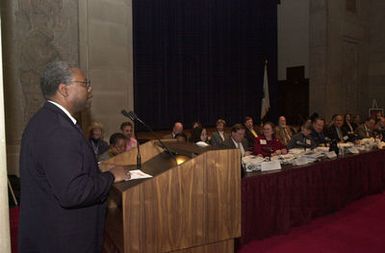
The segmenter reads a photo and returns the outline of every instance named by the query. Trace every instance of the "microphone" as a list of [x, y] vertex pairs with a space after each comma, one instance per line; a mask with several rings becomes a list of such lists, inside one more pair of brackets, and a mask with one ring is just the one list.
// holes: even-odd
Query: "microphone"
[[[141, 123], [152, 135], [154, 137], [157, 139], [161, 147], [165, 150], [168, 155], [176, 161], [176, 157], [175, 156], [170, 150], [161, 140], [155, 133], [152, 128], [143, 121], [132, 111], [127, 112], [126, 110], [122, 109], [121, 111], [122, 115], [134, 121]], [[139, 150], [138, 153], [139, 155]], [[139, 148], [139, 145], [138, 146]]]

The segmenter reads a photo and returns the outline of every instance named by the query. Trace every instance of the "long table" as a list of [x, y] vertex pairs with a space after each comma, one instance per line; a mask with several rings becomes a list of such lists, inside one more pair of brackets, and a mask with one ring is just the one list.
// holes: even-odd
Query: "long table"
[[291, 227], [307, 223], [315, 217], [328, 214], [342, 208], [349, 203], [363, 196], [381, 192], [385, 189], [385, 150], [377, 150], [371, 152], [355, 155], [347, 156], [333, 160], [326, 160], [311, 165], [299, 167], [291, 166], [275, 172], [253, 173], [247, 173], [242, 180], [242, 236], [239, 241], [241, 245], [255, 239], [262, 239], [274, 235], [287, 233]]

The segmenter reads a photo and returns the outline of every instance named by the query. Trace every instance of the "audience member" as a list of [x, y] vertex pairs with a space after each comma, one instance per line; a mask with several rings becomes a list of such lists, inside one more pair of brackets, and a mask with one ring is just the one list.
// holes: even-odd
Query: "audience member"
[[374, 137], [374, 131], [373, 133], [375, 126], [375, 119], [371, 117], [368, 117], [365, 122], [356, 128], [356, 133], [359, 137], [360, 138], [367, 138]]
[[252, 151], [255, 145], [255, 138], [258, 137], [257, 131], [255, 130], [254, 125], [253, 118], [249, 116], [246, 116], [244, 120], [245, 134], [245, 138], [247, 142], [249, 152], [250, 151]]
[[316, 144], [317, 146], [326, 144], [326, 138], [325, 140], [324, 130], [325, 122], [323, 119], [319, 118], [315, 118], [312, 122], [312, 129], [311, 136], [313, 140]]
[[383, 115], [377, 123], [376, 122], [375, 130], [375, 134], [380, 140], [384, 140], [385, 134], [385, 118]]
[[361, 126], [361, 119], [359, 114], [356, 114], [353, 119], [353, 123], [358, 127], [360, 124]]
[[346, 113], [344, 116], [344, 123], [342, 127], [343, 131], [349, 135], [352, 134], [354, 134], [355, 130], [357, 127], [357, 126], [352, 120], [351, 115], [350, 113]]
[[110, 141], [110, 145], [108, 150], [101, 155], [100, 155], [98, 160], [100, 161], [104, 161], [109, 159], [117, 155], [126, 151], [127, 142], [127, 138], [124, 134], [120, 133], [116, 133], [112, 134], [109, 141]]
[[292, 132], [290, 128], [288, 127], [286, 123], [286, 119], [284, 116], [280, 116], [278, 121], [278, 125], [275, 129], [276, 136], [280, 141], [283, 145], [287, 145], [289, 143], [292, 136]]
[[326, 136], [330, 138], [332, 141], [343, 142], [347, 141], [348, 139], [348, 137], [342, 128], [343, 122], [343, 117], [341, 114], [337, 114], [333, 116], [333, 120], [328, 128], [326, 132]]
[[182, 132], [183, 133], [179, 133], [175, 135], [175, 139], [179, 142], [187, 142], [187, 136]]
[[201, 127], [194, 127], [196, 128], [192, 129], [192, 133], [190, 138], [190, 142], [194, 143], [201, 142], [207, 142], [208, 138], [206, 129]]
[[136, 139], [134, 138], [133, 133], [133, 127], [132, 123], [127, 121], [128, 122], [123, 122], [120, 127], [121, 130], [124, 135], [125, 135], [127, 139], [126, 150], [124, 151], [128, 151], [132, 149], [133, 148], [137, 147], [138, 144]]
[[163, 137], [165, 139], [175, 139], [176, 135], [182, 133], [183, 133], [183, 124], [180, 122], [175, 122], [172, 130], [171, 134], [169, 134]]
[[309, 119], [301, 128], [301, 132], [293, 136], [288, 144], [288, 149], [297, 148], [309, 148], [313, 149], [318, 146], [317, 145], [311, 136], [312, 129], [312, 125], [310, 121]]
[[211, 136], [211, 145], [218, 147], [226, 140], [229, 136], [226, 135], [225, 130], [226, 123], [225, 120], [221, 119], [218, 119], [216, 123], [216, 131], [213, 132]]
[[102, 124], [98, 122], [92, 122], [88, 129], [89, 137], [88, 135], [89, 142], [93, 150], [96, 157], [100, 156], [102, 154], [106, 151], [108, 150], [109, 146], [107, 142], [103, 140], [104, 129]]
[[274, 132], [274, 127], [273, 123], [269, 122], [266, 122], [263, 126], [263, 135], [260, 136], [256, 138], [254, 151], [254, 155], [256, 155], [266, 157], [284, 154], [287, 154], [287, 150], [285, 146], [275, 137]]
[[197, 127], [201, 127], [202, 129], [202, 126], [201, 122], [197, 121], [195, 121], [194, 123], [193, 121], [192, 128], [193, 129]]
[[235, 124], [231, 129], [231, 133], [230, 138], [226, 139], [222, 144], [222, 147], [231, 148], [237, 148], [241, 151], [241, 156], [246, 156], [251, 154], [252, 153], [248, 151], [248, 143], [246, 139], [245, 138], [245, 127], [241, 124]]

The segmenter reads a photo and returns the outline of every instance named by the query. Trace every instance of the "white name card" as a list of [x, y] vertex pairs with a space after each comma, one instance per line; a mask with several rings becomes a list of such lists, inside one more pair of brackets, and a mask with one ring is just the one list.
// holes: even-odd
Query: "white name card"
[[266, 171], [277, 170], [281, 169], [281, 164], [279, 160], [272, 160], [274, 161], [262, 162], [261, 165], [261, 171]]
[[336, 153], [333, 151], [328, 152], [326, 154], [327, 158], [332, 159], [337, 157]]

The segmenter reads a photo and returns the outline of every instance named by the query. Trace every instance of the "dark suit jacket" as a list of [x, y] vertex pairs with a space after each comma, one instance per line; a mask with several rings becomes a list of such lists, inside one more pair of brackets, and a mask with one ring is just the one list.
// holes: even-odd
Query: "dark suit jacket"
[[[218, 147], [221, 146], [221, 145], [224, 141], [221, 137], [218, 131], [216, 131], [212, 133], [210, 142], [212, 146]], [[224, 134], [225, 140], [229, 138], [229, 135], [225, 132]]]
[[[337, 140], [338, 142], [342, 141], [343, 142], [347, 141], [348, 136], [347, 135], [342, 128], [340, 128], [341, 132], [341, 138], [339, 138], [336, 128], [334, 125], [333, 125], [328, 128], [327, 127], [326, 136], [328, 137], [332, 140]], [[344, 139], [345, 138], [347, 139]]]
[[[226, 148], [236, 148], [236, 147], [231, 137], [231, 135], [229, 138], [225, 139], [225, 140], [221, 145], [221, 147]], [[242, 142], [242, 146], [243, 146], [245, 152], [249, 150], [248, 143], [246, 139], [245, 138]]]
[[[254, 148], [255, 144], [255, 140], [256, 138], [253, 134], [249, 129], [245, 127], [245, 140], [247, 141], [248, 151], [251, 151], [252, 152]], [[254, 128], [254, 130], [258, 135], [258, 130], [257, 132]]]
[[316, 142], [312, 139], [311, 135], [307, 136], [300, 132], [292, 136], [291, 140], [290, 141], [287, 146], [288, 149], [297, 148], [309, 148], [313, 149], [317, 147], [317, 146]]
[[24, 132], [21, 145], [20, 166], [21, 190], [20, 224], [19, 235], [19, 252], [60, 253], [79, 252], [88, 252], [93, 253], [101, 251], [102, 235], [104, 227], [105, 207], [105, 200], [114, 179], [110, 172], [101, 173], [98, 168], [97, 162], [92, 149], [79, 128], [77, 128], [65, 113], [53, 104], [46, 102], [42, 109], [35, 114], [28, 124]]

